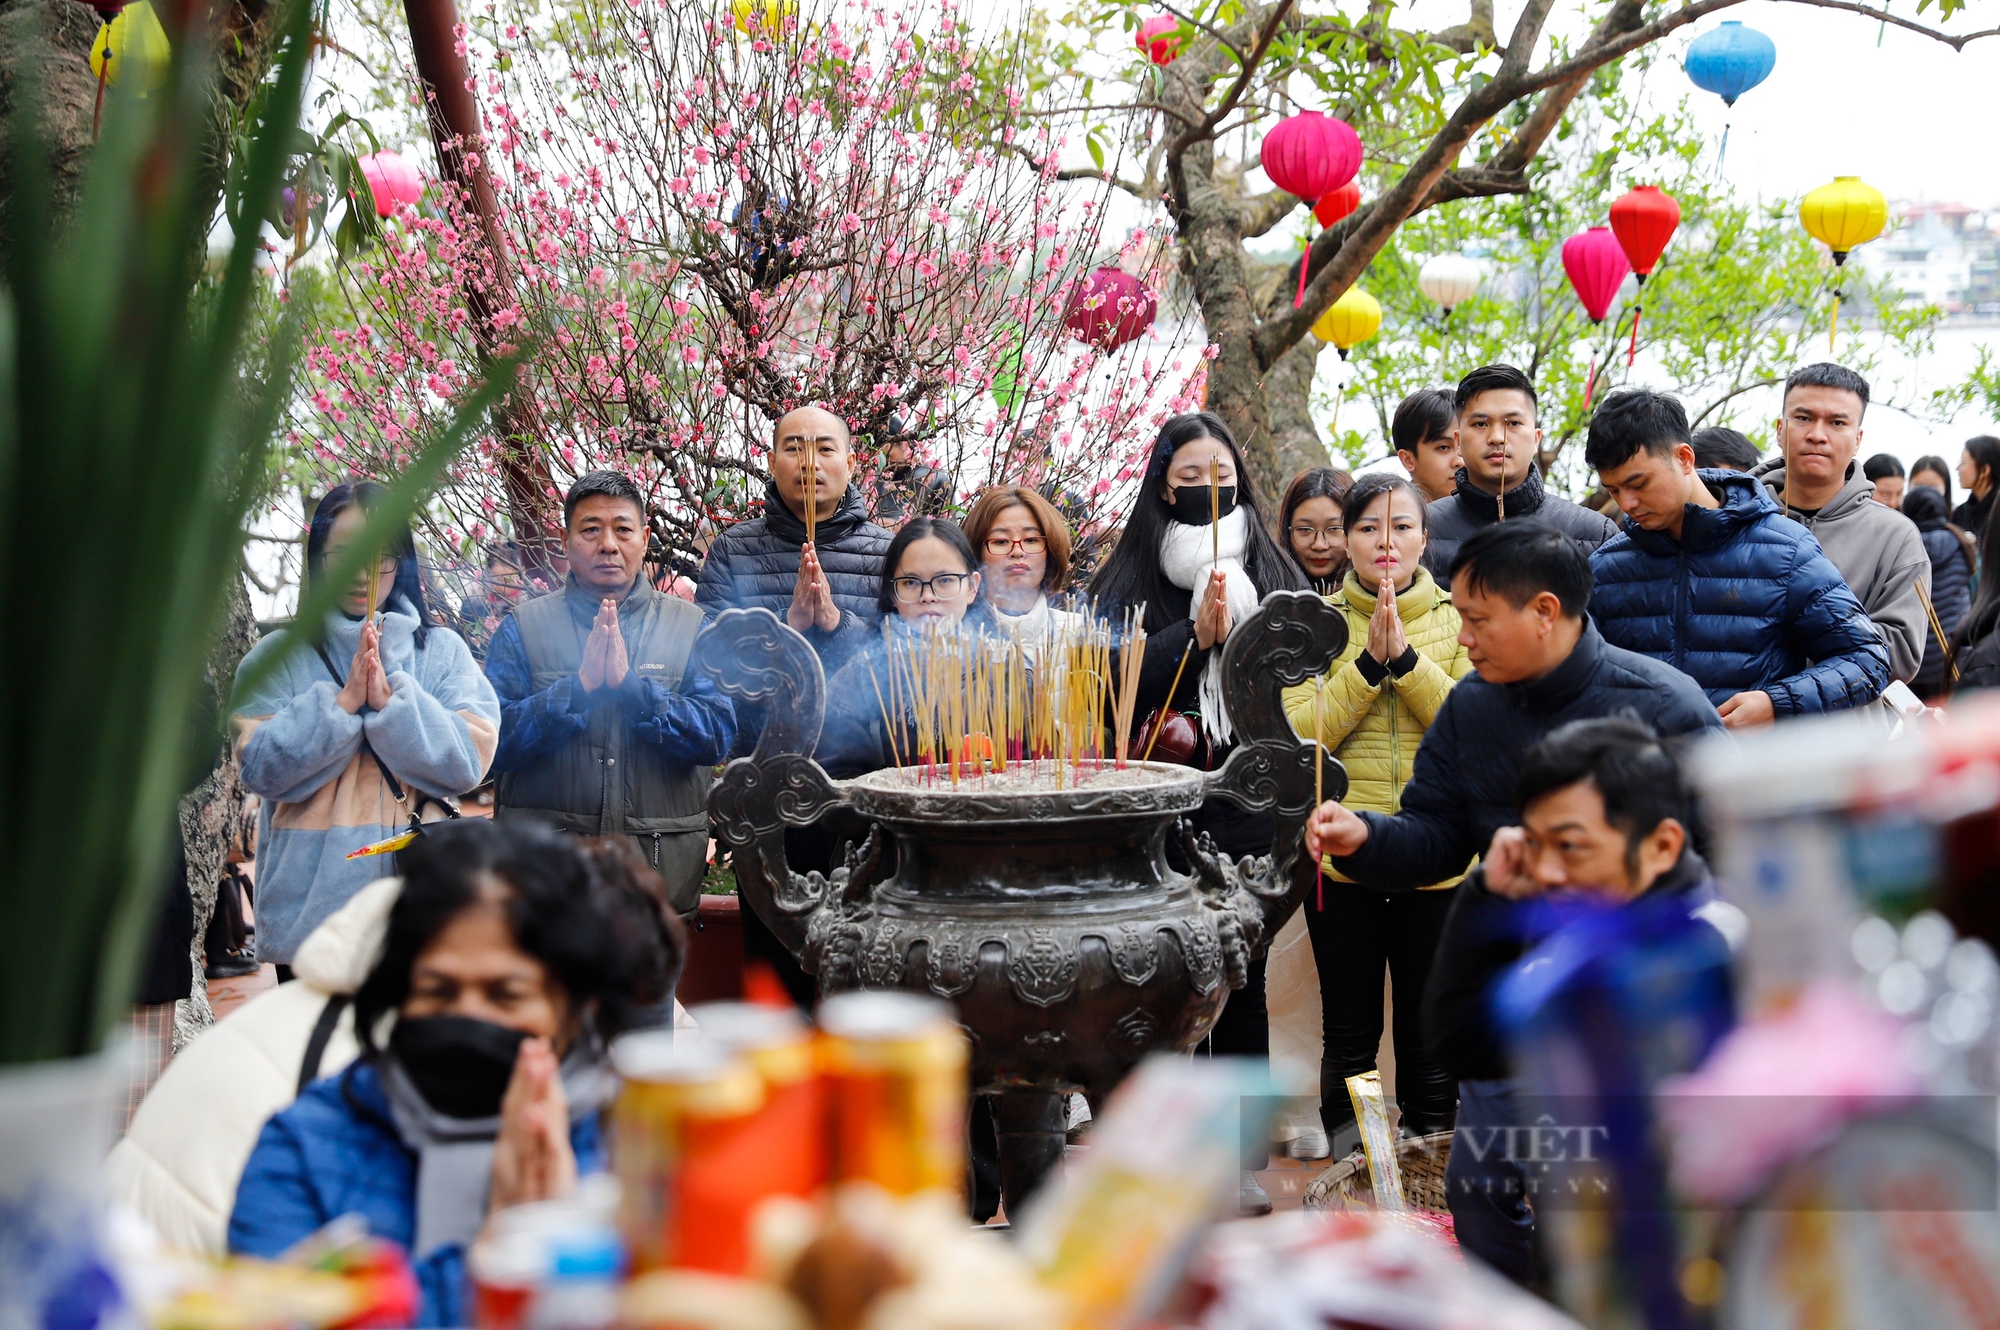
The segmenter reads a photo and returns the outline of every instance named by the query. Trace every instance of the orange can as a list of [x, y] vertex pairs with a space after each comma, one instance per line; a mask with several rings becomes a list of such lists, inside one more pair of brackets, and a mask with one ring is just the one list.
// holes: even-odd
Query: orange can
[[751, 1125], [764, 1100], [763, 1085], [749, 1064], [723, 1047], [660, 1030], [627, 1035], [614, 1043], [610, 1056], [623, 1083], [613, 1111], [613, 1162], [621, 1184], [621, 1219], [635, 1271], [690, 1264], [707, 1269], [741, 1268], [748, 1255], [743, 1225], [718, 1212], [719, 1200], [732, 1194], [734, 1179], [730, 1170], [739, 1165], [752, 1136]]
[[900, 1196], [938, 1189], [963, 1194], [969, 1046], [948, 1005], [934, 998], [900, 991], [862, 991], [829, 998], [820, 1008], [821, 1060], [829, 1085], [833, 1182], [868, 1181]]

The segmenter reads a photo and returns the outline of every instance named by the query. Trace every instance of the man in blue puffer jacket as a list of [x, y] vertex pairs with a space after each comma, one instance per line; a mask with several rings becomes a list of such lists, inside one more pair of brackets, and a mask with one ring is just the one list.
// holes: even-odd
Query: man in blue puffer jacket
[[1672, 396], [1632, 389], [1607, 396], [1592, 419], [1585, 456], [1625, 515], [1624, 530], [1592, 555], [1592, 616], [1607, 641], [1671, 664], [1696, 679], [1731, 729], [1784, 717], [1854, 708], [1876, 700], [1890, 680], [1890, 659], [1882, 635], [1810, 532], [1787, 518], [1757, 480], [1725, 471], [1697, 471], [1685, 412]]

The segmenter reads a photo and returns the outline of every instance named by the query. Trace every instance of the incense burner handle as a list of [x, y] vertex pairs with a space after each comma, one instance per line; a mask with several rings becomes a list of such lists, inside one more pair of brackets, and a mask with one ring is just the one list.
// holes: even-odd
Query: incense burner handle
[[843, 802], [843, 796], [813, 757], [823, 722], [825, 685], [822, 664], [806, 639], [765, 608], [724, 610], [702, 631], [693, 654], [700, 667], [730, 698], [762, 708], [765, 724], [752, 754], [730, 761], [709, 792], [709, 809], [715, 836], [729, 847], [741, 896], [791, 952], [811, 969], [806, 943], [812, 920], [842, 888], [847, 872], [795, 874], [785, 859], [784, 828], [812, 823]]
[[[1293, 910], [1305, 883], [1313, 877], [1311, 859], [1302, 853], [1304, 823], [1314, 804], [1314, 743], [1296, 735], [1284, 710], [1283, 691], [1325, 672], [1349, 640], [1345, 617], [1321, 597], [1309, 592], [1275, 591], [1229, 636], [1222, 658], [1224, 696], [1238, 743], [1220, 769], [1208, 775], [1206, 795], [1227, 800], [1248, 811], [1272, 811], [1277, 819], [1272, 854], [1230, 862], [1203, 848], [1196, 859], [1197, 877], [1212, 902], [1232, 916], [1252, 955], [1262, 950]], [[1321, 798], [1340, 799], [1347, 793], [1348, 776], [1338, 760], [1323, 758]]]

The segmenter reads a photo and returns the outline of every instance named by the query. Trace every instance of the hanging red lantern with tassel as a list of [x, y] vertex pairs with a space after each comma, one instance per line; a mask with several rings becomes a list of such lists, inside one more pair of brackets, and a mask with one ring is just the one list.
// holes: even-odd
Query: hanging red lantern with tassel
[[[1274, 186], [1314, 205], [1356, 179], [1362, 160], [1362, 147], [1358, 134], [1347, 122], [1312, 111], [1302, 111], [1281, 121], [1262, 140], [1259, 160]], [[1310, 241], [1302, 258], [1295, 307], [1301, 305], [1310, 255]]]
[[[1569, 238], [1563, 245], [1562, 262], [1570, 283], [1594, 324], [1601, 324], [1631, 266], [1622, 247], [1608, 227], [1594, 227]], [[1597, 365], [1594, 354], [1586, 385], [1584, 407], [1587, 412], [1593, 395]]]
[[[1681, 212], [1677, 201], [1656, 186], [1638, 186], [1610, 206], [1610, 226], [1641, 287], [1653, 271], [1680, 223]], [[1636, 302], [1628, 358], [1628, 368], [1636, 359], [1636, 341], [1643, 310], [1643, 293]]]

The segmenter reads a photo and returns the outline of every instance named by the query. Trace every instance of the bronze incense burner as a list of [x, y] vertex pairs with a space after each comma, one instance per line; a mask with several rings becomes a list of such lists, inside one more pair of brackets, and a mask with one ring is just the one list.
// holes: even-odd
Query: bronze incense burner
[[[1295, 736], [1282, 710], [1281, 689], [1320, 674], [1346, 643], [1343, 617], [1312, 593], [1276, 592], [1230, 638], [1223, 654], [1224, 689], [1239, 744], [1215, 773], [1159, 763], [1098, 764], [1067, 783], [968, 779], [949, 787], [896, 768], [837, 783], [811, 758], [823, 720], [824, 678], [816, 653], [769, 610], [725, 610], [705, 631], [718, 637], [701, 654], [721, 688], [737, 699], [762, 705], [769, 720], [752, 755], [730, 762], [709, 796], [716, 836], [731, 847], [740, 894], [829, 994], [856, 988], [910, 988], [951, 1000], [972, 1041], [972, 1090], [995, 1097], [1004, 1197], [1013, 1212], [1062, 1156], [1062, 1094], [1081, 1090], [1096, 1106], [1148, 1052], [1188, 1050], [1203, 1038], [1314, 876], [1301, 836], [1314, 794], [1313, 745]], [[1277, 816], [1275, 854], [1230, 861], [1183, 820], [1213, 796]], [[830, 874], [794, 872], [785, 861], [785, 826], [810, 824], [842, 805], [869, 827]], [[1346, 773], [1329, 757], [1324, 766], [1324, 798], [1345, 794]], [[1165, 853], [1170, 834], [1180, 841], [1193, 874], [1174, 872]]]

